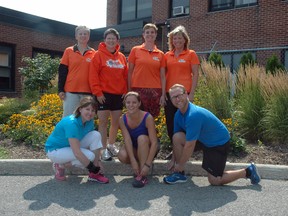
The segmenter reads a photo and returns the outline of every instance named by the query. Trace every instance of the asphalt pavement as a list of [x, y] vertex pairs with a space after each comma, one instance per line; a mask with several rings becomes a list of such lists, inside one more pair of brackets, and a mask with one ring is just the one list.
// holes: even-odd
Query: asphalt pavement
[[[148, 178], [150, 182], [143, 189], [133, 188], [131, 184], [133, 180], [130, 166], [124, 165], [117, 160], [104, 163], [105, 171], [110, 180], [109, 184], [101, 184], [87, 181], [87, 176], [85, 171], [77, 169], [67, 172], [69, 178], [64, 182], [60, 182], [54, 179], [50, 160], [0, 160], [0, 178], [1, 184], [0, 191], [1, 195], [0, 210], [0, 215], [10, 216], [19, 215], [106, 215], [171, 215], [179, 216], [192, 215], [278, 215], [288, 215], [288, 207], [287, 203], [288, 197], [288, 166], [257, 164], [262, 180], [259, 185], [251, 185], [250, 180], [241, 179], [224, 186], [210, 186], [199, 162], [190, 162], [185, 168], [188, 175], [188, 181], [182, 184], [168, 185], [163, 183], [163, 176], [168, 173], [166, 166], [166, 161], [155, 161], [153, 172]], [[237, 164], [227, 163], [227, 169], [245, 168], [248, 164]]]

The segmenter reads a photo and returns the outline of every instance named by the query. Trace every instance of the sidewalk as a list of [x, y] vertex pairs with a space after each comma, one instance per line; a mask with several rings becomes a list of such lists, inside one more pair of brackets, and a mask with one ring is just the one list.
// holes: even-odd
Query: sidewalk
[[[48, 159], [2, 159], [0, 162], [0, 175], [21, 175], [34, 176], [51, 175], [53, 174], [51, 161]], [[283, 180], [288, 180], [288, 166], [282, 165], [276, 165], [256, 164], [258, 168], [260, 174], [262, 179]], [[132, 175], [132, 171], [130, 166], [120, 163], [118, 159], [113, 159], [113, 161], [103, 162], [103, 165], [105, 170], [105, 174], [116, 175]], [[206, 172], [201, 168], [201, 162], [193, 162], [195, 161], [186, 163], [185, 171], [187, 175], [200, 176], [205, 176]], [[151, 174], [154, 175], [164, 175], [169, 174], [169, 170], [168, 172], [166, 166], [167, 161], [163, 160], [154, 160], [154, 167]], [[226, 163], [226, 170], [231, 170], [245, 168], [250, 164], [242, 163]], [[73, 168], [72, 170], [68, 170], [67, 174], [76, 175], [80, 175], [87, 174], [88, 171], [77, 168]]]

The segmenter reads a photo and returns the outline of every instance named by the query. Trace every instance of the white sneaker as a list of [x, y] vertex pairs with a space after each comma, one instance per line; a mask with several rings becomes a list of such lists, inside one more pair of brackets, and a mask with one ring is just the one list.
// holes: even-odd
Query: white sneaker
[[119, 151], [119, 150], [115, 144], [108, 144], [107, 146], [107, 150], [108, 150], [111, 156], [116, 157], [118, 155]]
[[101, 156], [101, 160], [106, 161], [111, 161], [112, 160], [112, 156], [111, 155], [107, 149], [104, 149]]

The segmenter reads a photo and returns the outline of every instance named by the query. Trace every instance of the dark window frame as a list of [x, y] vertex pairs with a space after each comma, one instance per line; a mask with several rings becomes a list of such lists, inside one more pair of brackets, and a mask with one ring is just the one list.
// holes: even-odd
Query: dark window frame
[[52, 57], [50, 58], [57, 58], [55, 57], [62, 58], [63, 54], [63, 51], [57, 51], [45, 49], [39, 48], [33, 48], [32, 53], [32, 57], [34, 58], [37, 54], [41, 53], [42, 54], [48, 54], [48, 55]]
[[214, 7], [212, 6], [213, 1], [218, 1], [216, 0], [209, 0], [209, 12], [219, 11], [231, 9], [240, 8], [248, 7], [258, 5], [258, 0], [255, 1], [257, 2], [243, 4], [239, 5], [236, 5], [236, 0], [230, 0], [230, 2], [224, 3], [223, 2], [223, 6], [218, 7]]
[[[186, 5], [184, 1], [183, 4], [181, 1], [179, 4], [179, 0], [170, 0], [170, 16], [171, 18], [175, 18], [179, 17], [188, 16], [190, 13], [190, 1], [188, 0], [184, 0], [186, 1]], [[182, 6], [183, 8], [183, 14], [174, 15], [174, 12], [173, 14], [174, 7], [180, 7]]]
[[0, 70], [9, 70], [9, 77], [6, 78], [8, 79], [5, 83], [5, 77], [0, 77], [0, 91], [3, 92], [14, 92], [15, 90], [15, 75], [16, 77], [15, 68], [15, 45], [12, 44], [0, 43], [0, 53], [9, 55], [8, 56], [8, 64], [7, 66], [3, 65], [0, 65]]
[[143, 17], [138, 17], [141, 15], [138, 15], [139, 11], [138, 13], [139, 5], [141, 0], [131, 0], [135, 2], [134, 18], [128, 19], [124, 19], [123, 21], [123, 12], [122, 8], [123, 2], [124, 1], [126, 0], [121, 0], [119, 8], [120, 14], [119, 12], [119, 17], [120, 23], [125, 23], [133, 21], [144, 20], [148, 19], [146, 18], [151, 18], [152, 16], [152, 7], [153, 1], [151, 0], [151, 15], [150, 15]]

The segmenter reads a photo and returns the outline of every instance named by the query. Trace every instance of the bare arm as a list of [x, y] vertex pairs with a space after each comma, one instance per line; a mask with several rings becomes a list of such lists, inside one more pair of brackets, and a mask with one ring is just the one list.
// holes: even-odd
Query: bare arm
[[130, 160], [131, 165], [133, 170], [134, 170], [135, 174], [139, 174], [139, 168], [138, 163], [135, 157], [133, 149], [132, 142], [130, 135], [124, 123], [123, 116], [119, 119], [119, 124], [122, 134], [124, 141], [125, 148], [127, 153]]
[[194, 99], [194, 97], [195, 91], [197, 87], [199, 75], [199, 65], [192, 65], [191, 68], [193, 76], [192, 79], [192, 86], [191, 91], [189, 95], [189, 99], [192, 103]]
[[140, 175], [145, 176], [148, 174], [149, 170], [151, 167], [152, 163], [157, 151], [157, 136], [155, 126], [154, 118], [150, 115], [146, 118], [146, 122], [145, 123], [148, 130], [148, 134], [150, 143], [148, 156], [145, 162], [142, 166]]
[[128, 91], [131, 91], [132, 81], [132, 75], [135, 65], [133, 63], [129, 62], [128, 65]]
[[151, 144], [150, 149], [146, 162], [146, 164], [151, 165], [156, 154], [157, 150], [157, 146], [158, 144], [156, 131], [154, 119], [151, 114], [146, 119], [146, 126], [148, 130], [148, 134], [149, 138]]
[[162, 91], [162, 95], [160, 99], [160, 104], [161, 106], [165, 106], [166, 104], [166, 79], [165, 72], [165, 68], [162, 67], [160, 70], [161, 86]]

